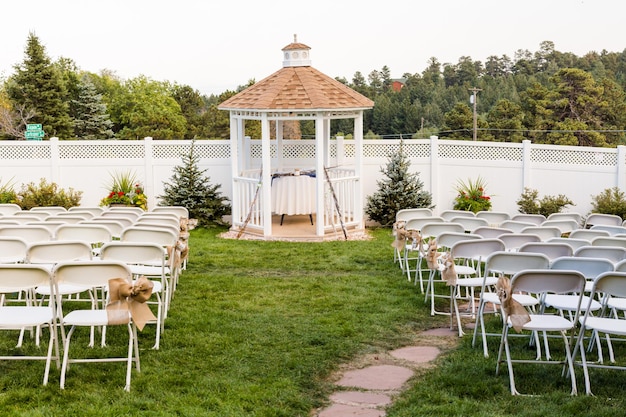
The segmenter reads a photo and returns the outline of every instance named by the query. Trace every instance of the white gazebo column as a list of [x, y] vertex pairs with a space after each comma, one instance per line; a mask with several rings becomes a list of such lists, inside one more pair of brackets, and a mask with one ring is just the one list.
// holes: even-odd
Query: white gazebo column
[[270, 127], [266, 112], [262, 114], [261, 123], [262, 161], [262, 186], [261, 190], [262, 194], [262, 211], [264, 236], [267, 237], [271, 236], [272, 232], [272, 212], [271, 189], [271, 178]]
[[324, 123], [323, 114], [318, 113], [315, 122], [316, 161], [316, 236], [324, 236], [325, 215], [324, 206], [325, 202], [324, 193], [325, 187], [324, 180], [325, 182], [324, 159], [325, 155], [324, 142]]
[[276, 146], [277, 168], [278, 172], [284, 172], [283, 155], [284, 155], [283, 148], [283, 128], [284, 124], [283, 120], [276, 120], [276, 139], [277, 141]]
[[241, 212], [240, 208], [241, 202], [241, 184], [237, 182], [236, 178], [239, 176], [239, 166], [241, 162], [239, 158], [239, 150], [238, 145], [241, 144], [241, 131], [237, 128], [241, 121], [233, 117], [233, 113], [231, 111], [230, 124], [231, 171], [233, 196], [232, 212], [231, 212], [233, 223], [241, 218]]
[[363, 136], [363, 112], [360, 111], [354, 121], [355, 156], [355, 175], [357, 179], [355, 186], [354, 197], [354, 218], [358, 225], [359, 230], [364, 228], [364, 204], [362, 172]]

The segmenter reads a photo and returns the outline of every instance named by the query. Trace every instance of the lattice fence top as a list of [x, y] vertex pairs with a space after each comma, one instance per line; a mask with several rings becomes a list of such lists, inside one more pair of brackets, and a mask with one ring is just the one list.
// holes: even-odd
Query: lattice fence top
[[617, 166], [617, 154], [614, 149], [601, 150], [592, 148], [570, 149], [562, 149], [555, 153], [553, 149], [543, 148], [536, 148], [531, 150], [531, 158], [532, 162], [537, 162], [551, 164], [567, 164], [605, 166]]
[[[66, 160], [105, 159], [144, 159], [149, 156], [153, 159], [178, 159], [189, 153], [192, 142], [188, 140], [162, 141], [121, 141], [117, 140], [101, 141], [82, 141], [43, 141], [39, 142], [23, 141], [18, 142], [6, 141], [0, 142], [0, 160], [20, 161], [25, 160], [51, 159], [57, 150], [59, 159]], [[618, 161], [617, 149], [611, 148], [594, 148], [530, 144], [530, 162], [549, 164], [565, 164], [610, 167], [624, 164], [626, 161]], [[436, 140], [437, 157], [443, 159], [452, 159], [486, 161], [522, 161], [524, 157], [524, 144]], [[386, 158], [398, 151], [402, 145], [405, 155], [410, 159], [430, 158], [434, 143], [430, 139], [400, 140], [363, 140], [363, 157], [377, 159]], [[230, 140], [204, 140], [194, 142], [194, 151], [197, 156], [206, 160], [222, 160], [231, 158]], [[284, 140], [282, 146], [282, 158], [287, 160], [292, 159], [315, 159], [316, 149], [315, 140]], [[262, 159], [261, 140], [250, 140], [247, 147], [251, 159]], [[348, 158], [355, 158], [356, 147], [353, 140], [343, 140], [343, 157]], [[339, 155], [339, 142], [332, 139], [329, 143], [329, 153], [333, 158]], [[272, 141], [270, 147], [270, 155], [273, 159], [279, 157], [276, 141]]]

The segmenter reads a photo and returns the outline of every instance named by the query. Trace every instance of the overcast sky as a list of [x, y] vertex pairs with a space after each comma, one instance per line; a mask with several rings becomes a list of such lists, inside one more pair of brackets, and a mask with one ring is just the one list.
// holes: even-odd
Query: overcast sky
[[205, 94], [218, 94], [228, 89], [232, 90], [252, 79], [259, 81], [282, 67], [282, 48], [292, 42], [296, 33], [300, 42], [311, 47], [311, 65], [331, 77], [344, 77], [350, 81], [357, 70], [366, 75], [387, 65], [394, 79], [406, 73], [422, 73], [430, 57], [435, 57], [442, 63], [457, 63], [461, 55], [482, 61], [491, 55], [513, 57], [517, 49], [539, 50], [541, 41], [553, 41], [556, 50], [581, 56], [590, 51], [622, 52], [626, 47], [626, 2], [621, 0], [527, 0], [523, 2], [500, 0], [405, 0], [374, 2], [339, 0], [288, 1], [228, 0], [20, 0], [3, 2], [0, 29], [0, 78], [12, 75], [14, 65], [22, 63], [28, 33], [32, 31], [38, 36], [52, 61], [62, 57], [71, 58], [81, 69], [97, 73], [107, 68], [125, 79], [143, 75], [155, 80], [187, 84]]

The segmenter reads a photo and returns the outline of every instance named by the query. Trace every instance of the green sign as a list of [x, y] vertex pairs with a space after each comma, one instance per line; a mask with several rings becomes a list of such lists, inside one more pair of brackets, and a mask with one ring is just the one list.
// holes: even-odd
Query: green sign
[[42, 124], [28, 124], [26, 125], [27, 131], [34, 131], [43, 130]]
[[32, 139], [41, 140], [44, 136], [45, 134], [43, 130], [27, 130], [25, 133], [25, 138], [28, 139]]

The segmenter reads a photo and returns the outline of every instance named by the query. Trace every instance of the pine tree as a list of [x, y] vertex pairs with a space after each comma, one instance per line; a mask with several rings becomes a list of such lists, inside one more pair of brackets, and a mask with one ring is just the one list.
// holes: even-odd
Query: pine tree
[[384, 178], [376, 182], [379, 190], [372, 195], [367, 197], [366, 213], [370, 219], [379, 223], [383, 226], [389, 226], [393, 224], [397, 212], [402, 209], [413, 208], [433, 208], [432, 203], [432, 195], [428, 192], [422, 190], [424, 184], [419, 178], [417, 173], [409, 173], [410, 161], [406, 156], [403, 150], [403, 145], [401, 141], [399, 150], [388, 158], [388, 162], [386, 168], [381, 168]]
[[222, 217], [231, 213], [231, 208], [227, 197], [223, 196], [218, 190], [221, 184], [211, 185], [209, 177], [204, 175], [206, 171], [198, 168], [199, 157], [194, 152], [194, 142], [193, 140], [189, 154], [182, 157], [182, 165], [174, 167], [174, 173], [171, 178], [171, 182], [164, 182], [164, 195], [159, 197], [164, 205], [184, 206], [188, 209], [190, 218], [198, 219], [198, 225], [224, 224]]
[[114, 134], [111, 128], [113, 124], [109, 117], [105, 103], [102, 100], [102, 95], [97, 93], [95, 87], [88, 79], [84, 78], [78, 83], [78, 96], [76, 100], [72, 100], [70, 104], [70, 113], [74, 120], [74, 133], [76, 138], [88, 140], [107, 139], [113, 138]]
[[67, 93], [65, 86], [58, 71], [51, 62], [37, 36], [31, 32], [28, 37], [23, 64], [15, 66], [16, 73], [10, 79], [7, 86], [8, 95], [17, 107], [22, 106], [26, 109], [35, 111], [35, 115], [29, 122], [42, 124], [47, 137], [56, 136], [62, 138], [72, 137], [72, 122], [69, 115], [69, 107], [66, 101]]

